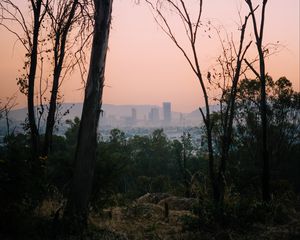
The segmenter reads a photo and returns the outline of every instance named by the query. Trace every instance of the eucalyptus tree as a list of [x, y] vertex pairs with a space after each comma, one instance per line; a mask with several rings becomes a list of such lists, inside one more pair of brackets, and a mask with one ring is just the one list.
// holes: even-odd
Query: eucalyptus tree
[[86, 83], [84, 100], [78, 136], [75, 157], [75, 163], [70, 192], [64, 214], [64, 221], [69, 231], [81, 232], [85, 229], [87, 222], [89, 202], [92, 189], [93, 178], [96, 158], [97, 140], [97, 133], [98, 123], [102, 105], [102, 98], [104, 83], [105, 68], [106, 62], [106, 57], [108, 46], [113, 0], [93, 0], [93, 36], [90, 61], [88, 75]]

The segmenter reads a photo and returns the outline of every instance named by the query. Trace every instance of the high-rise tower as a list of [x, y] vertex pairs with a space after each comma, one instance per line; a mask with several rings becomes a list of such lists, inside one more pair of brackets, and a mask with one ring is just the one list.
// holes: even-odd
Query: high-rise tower
[[135, 123], [137, 120], [137, 112], [135, 108], [132, 108], [131, 111], [131, 118], [133, 123]]
[[172, 116], [171, 115], [171, 103], [169, 102], [163, 102], [163, 109], [164, 123], [167, 124], [171, 123]]
[[157, 108], [151, 108], [151, 111], [149, 113], [149, 121], [153, 123], [158, 123], [159, 121], [159, 109]]

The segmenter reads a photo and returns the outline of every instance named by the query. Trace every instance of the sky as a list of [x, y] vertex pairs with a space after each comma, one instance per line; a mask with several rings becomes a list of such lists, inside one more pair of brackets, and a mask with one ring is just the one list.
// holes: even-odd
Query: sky
[[[104, 93], [104, 103], [117, 104], [151, 104], [160, 105], [165, 101], [171, 101], [173, 111], [184, 112], [190, 112], [203, 105], [203, 101], [200, 86], [183, 56], [171, 41], [161, 30], [155, 22], [149, 8], [144, 4], [137, 5], [134, 0], [114, 0], [113, 16], [107, 60], [106, 77]], [[299, 70], [299, 0], [269, 0], [267, 7], [264, 43], [274, 43], [278, 41], [281, 45], [280, 51], [267, 60], [267, 71], [275, 80], [284, 75], [293, 82], [294, 87], [298, 92], [300, 87]], [[20, 74], [17, 70], [22, 68], [23, 53], [15, 39], [5, 29], [0, 28], [1, 37], [0, 42], [0, 79], [1, 83], [0, 98], [3, 99], [16, 93], [18, 97], [18, 107], [24, 107], [26, 103], [25, 98], [19, 93], [16, 84], [16, 79]], [[247, 12], [247, 7], [243, 0], [204, 0], [202, 21], [209, 21], [222, 26], [238, 40], [239, 36], [238, 25], [239, 20], [238, 11], [243, 15]], [[201, 31], [197, 48], [199, 52], [201, 68], [204, 73], [212, 66], [221, 50], [220, 45], [216, 39], [211, 39]], [[83, 98], [82, 81], [76, 73], [64, 80], [61, 90], [65, 102], [80, 102]], [[177, 22], [173, 22], [179, 38], [184, 44], [184, 36], [180, 31], [181, 27]], [[251, 37], [252, 26], [249, 25], [247, 36]], [[255, 51], [254, 44], [250, 53]], [[254, 0], [255, 5], [261, 1]]]

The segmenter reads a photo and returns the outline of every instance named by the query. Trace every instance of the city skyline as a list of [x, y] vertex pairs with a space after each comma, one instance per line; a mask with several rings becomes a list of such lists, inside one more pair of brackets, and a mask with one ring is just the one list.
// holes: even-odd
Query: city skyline
[[[197, 127], [201, 126], [202, 122], [200, 112], [196, 110], [190, 113], [170, 112], [172, 103], [166, 102], [171, 105], [164, 109], [165, 102], [160, 104], [160, 106], [146, 105], [119, 105], [103, 104], [103, 111], [100, 117], [99, 128], [100, 132], [105, 131], [109, 134], [109, 130], [116, 128], [123, 130], [136, 132], [136, 129], [153, 129], [157, 128], [168, 129], [174, 129], [170, 132], [179, 133], [183, 130], [181, 128]], [[63, 135], [69, 125], [66, 122], [81, 116], [82, 107], [82, 103], [75, 104], [62, 104], [59, 111], [61, 116], [55, 133]], [[15, 133], [23, 132], [23, 127], [22, 127], [27, 115], [27, 109], [25, 108], [13, 110], [9, 113], [10, 124]], [[5, 133], [6, 123], [5, 119], [0, 120], [0, 135]], [[45, 131], [45, 119], [42, 117], [40, 124], [40, 131]], [[165, 110], [171, 117], [170, 121], [165, 121]], [[180, 128], [180, 130], [176, 130], [176, 128]], [[67, 112], [69, 114], [63, 114]], [[181, 136], [180, 134], [175, 135]]]

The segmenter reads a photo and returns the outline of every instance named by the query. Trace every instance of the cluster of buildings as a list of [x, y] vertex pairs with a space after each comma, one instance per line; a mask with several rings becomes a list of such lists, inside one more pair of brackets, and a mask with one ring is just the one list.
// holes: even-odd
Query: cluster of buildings
[[159, 108], [154, 107], [153, 109], [152, 107], [148, 115], [148, 119], [149, 123], [153, 123], [154, 124], [158, 123], [162, 123], [162, 125], [170, 125], [172, 121], [171, 103], [169, 102], [163, 102], [163, 109], [162, 107], [163, 113], [163, 119], [160, 119], [159, 114]]
[[132, 106], [132, 108], [127, 110], [126, 116], [124, 112], [122, 113], [114, 114], [109, 111], [104, 111], [104, 113], [100, 120], [102, 126], [111, 127], [116, 127], [120, 128], [125, 127], [166, 127], [170, 126], [174, 122], [172, 118], [172, 111], [170, 102], [163, 102], [162, 107], [154, 106], [148, 106], [143, 108], [137, 107]]
[[[178, 139], [182, 136], [183, 132], [193, 132], [194, 140], [198, 141], [200, 135], [198, 132], [199, 120], [193, 121], [189, 115], [184, 113], [172, 112], [172, 106], [171, 102], [163, 102], [161, 106], [149, 105], [104, 105], [104, 109], [103, 113], [100, 117], [99, 130], [103, 139], [109, 139], [111, 129], [118, 128], [125, 132], [127, 137], [131, 137], [135, 135], [150, 135], [155, 129], [162, 128], [169, 139]], [[25, 118], [26, 109], [16, 110], [12, 118], [14, 120], [12, 124], [16, 130], [19, 129], [21, 133], [23, 129], [21, 124]], [[70, 109], [70, 113], [64, 118], [69, 119], [74, 119], [75, 116], [80, 116], [82, 105], [76, 103], [74, 107], [66, 106], [65, 109]], [[69, 126], [68, 124], [59, 124], [55, 134], [64, 135]], [[4, 121], [0, 122], [0, 145], [2, 144], [5, 134], [6, 124]]]

